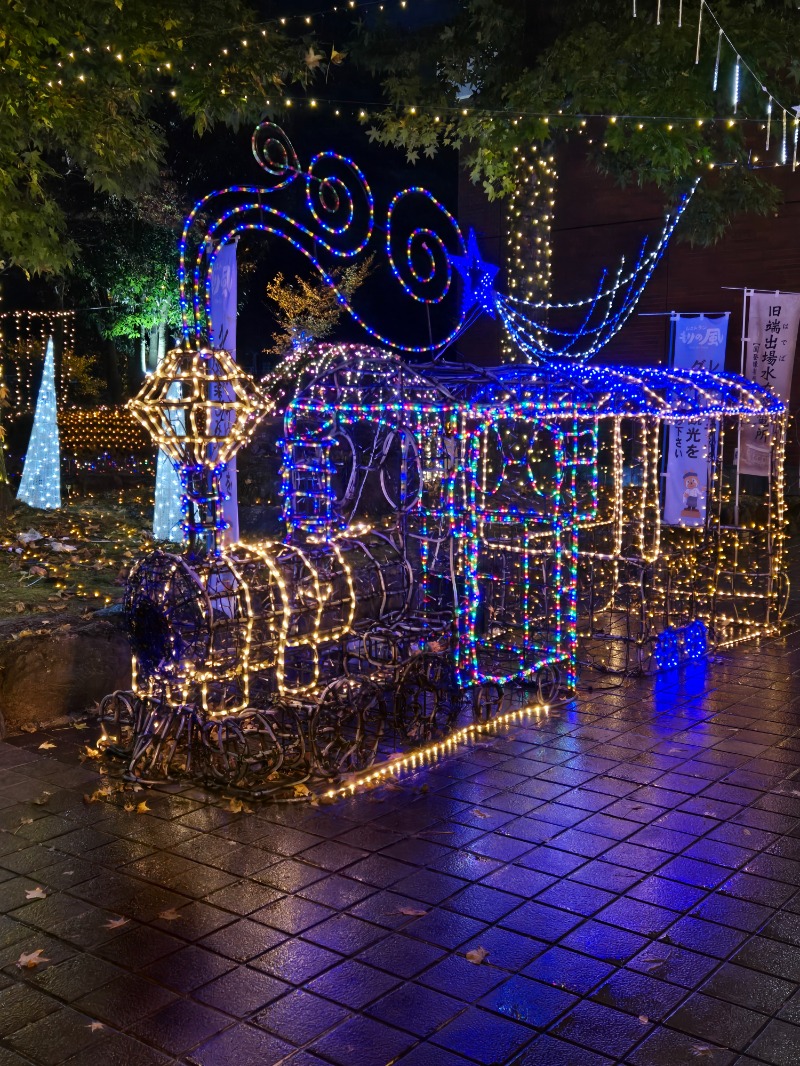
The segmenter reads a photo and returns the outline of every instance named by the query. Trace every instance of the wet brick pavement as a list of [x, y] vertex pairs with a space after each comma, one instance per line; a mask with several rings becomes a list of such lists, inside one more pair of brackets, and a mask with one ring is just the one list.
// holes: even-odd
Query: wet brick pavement
[[[577, 703], [500, 734], [403, 782], [332, 805], [265, 806], [236, 815], [225, 801], [182, 786], [138, 796], [152, 809], [142, 814], [82, 798], [98, 785], [96, 768], [75, 759], [87, 732], [53, 731], [53, 748], [40, 749], [46, 734], [26, 735], [0, 745], [0, 1066], [146, 1066], [172, 1063], [187, 1066], [467, 1066], [511, 1063], [526, 1066], [800, 1064], [800, 776], [800, 632], [758, 646], [743, 646], [672, 676], [582, 693]], [[17, 959], [38, 950], [49, 962], [20, 970]], [[489, 953], [480, 965], [465, 956], [479, 947]]]

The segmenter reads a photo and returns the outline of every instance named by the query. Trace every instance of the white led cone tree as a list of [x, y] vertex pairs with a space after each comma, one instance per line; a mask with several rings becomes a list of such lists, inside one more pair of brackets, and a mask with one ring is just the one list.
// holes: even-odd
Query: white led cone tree
[[61, 505], [60, 451], [55, 384], [55, 367], [53, 337], [48, 337], [42, 380], [37, 399], [33, 425], [17, 497], [18, 500], [38, 509], [58, 509]]

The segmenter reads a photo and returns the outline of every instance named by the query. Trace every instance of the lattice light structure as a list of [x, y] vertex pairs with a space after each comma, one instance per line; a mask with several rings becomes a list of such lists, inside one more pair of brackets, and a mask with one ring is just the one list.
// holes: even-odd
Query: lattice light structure
[[225, 521], [219, 517], [220, 475], [231, 458], [251, 436], [258, 422], [269, 406], [261, 390], [224, 350], [188, 347], [171, 350], [144, 383], [139, 393], [128, 405], [132, 413], [174, 465], [181, 477], [186, 517], [184, 530], [193, 549], [202, 535], [204, 550], [217, 551], [217, 534], [225, 528]]
[[[786, 605], [784, 459], [787, 411], [784, 404], [766, 389], [732, 373], [615, 366], [584, 366], [562, 363], [543, 368], [524, 366], [485, 368], [441, 365], [425, 368], [457, 395], [534, 405], [546, 414], [566, 391], [574, 391], [578, 438], [594, 437], [595, 467], [583, 466], [573, 491], [579, 532], [578, 569], [578, 625], [581, 661], [604, 669], [628, 673], [664, 668], [701, 656], [712, 643], [723, 646], [776, 632]], [[703, 522], [665, 523], [665, 480], [671, 427], [702, 428], [708, 439], [707, 453], [693, 460], [707, 501]], [[540, 482], [535, 472], [541, 450], [534, 440], [498, 424], [485, 457], [486, 483], [494, 495], [516, 495]], [[735, 460], [740, 430], [753, 424], [770, 452], [770, 476], [753, 485], [751, 494], [742, 493]]]
[[[463, 400], [455, 396], [428, 365], [423, 373], [385, 352], [354, 345], [320, 346], [326, 369], [302, 389], [287, 412], [284, 439], [284, 512], [290, 531], [328, 535], [354, 521], [391, 522], [421, 585], [417, 605], [420, 634], [432, 627], [452, 629], [455, 677], [462, 687], [541, 682], [545, 696], [563, 683], [570, 690], [576, 681], [577, 527], [575, 501], [567, 487], [577, 482], [579, 466], [596, 463], [596, 440], [575, 423], [575, 395], [566, 389], [545, 407], [493, 398]], [[540, 433], [548, 467], [538, 490], [494, 497], [486, 486], [486, 445], [499, 425], [520, 427]]]

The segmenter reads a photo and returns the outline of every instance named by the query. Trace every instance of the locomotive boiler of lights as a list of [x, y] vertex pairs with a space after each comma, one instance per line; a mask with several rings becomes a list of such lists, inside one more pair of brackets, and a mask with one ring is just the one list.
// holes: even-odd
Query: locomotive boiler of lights
[[206, 716], [234, 715], [253, 705], [264, 707], [271, 700], [304, 697], [342, 674], [347, 667], [349, 637], [357, 659], [359, 632], [383, 621], [397, 622], [406, 613], [414, 594], [414, 574], [388, 537], [365, 529], [322, 543], [310, 539], [302, 545], [264, 541], [197, 558], [157, 550], [140, 559], [133, 567], [126, 586], [125, 611], [134, 660], [136, 694], [173, 708], [191, 706]]

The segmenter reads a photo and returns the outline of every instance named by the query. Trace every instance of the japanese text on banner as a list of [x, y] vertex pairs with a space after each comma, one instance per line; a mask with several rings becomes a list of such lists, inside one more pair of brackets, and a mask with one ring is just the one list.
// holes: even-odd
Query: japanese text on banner
[[[747, 329], [747, 352], [744, 374], [751, 380], [770, 389], [785, 402], [789, 401], [800, 314], [800, 294], [780, 293], [751, 293]], [[770, 471], [772, 442], [766, 417], [742, 424], [739, 446], [739, 473], [767, 476]]]
[[[711, 455], [709, 425], [707, 420], [672, 423], [669, 428], [664, 493], [664, 522], [669, 525], [701, 526], [705, 523], [708, 487], [710, 480]], [[673, 349], [673, 368], [677, 370], [724, 370], [728, 323], [729, 316], [683, 315], [679, 314], [674, 317]]]

